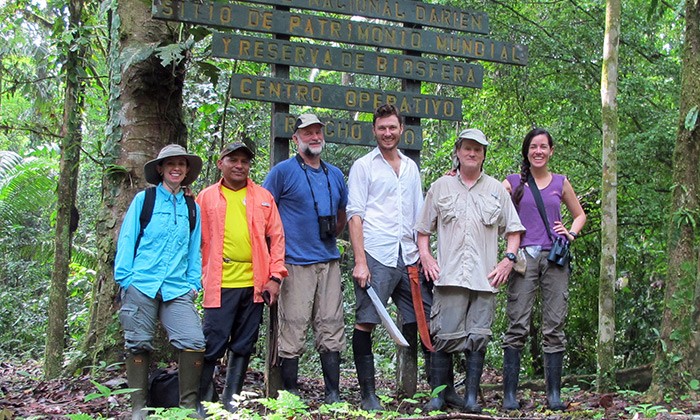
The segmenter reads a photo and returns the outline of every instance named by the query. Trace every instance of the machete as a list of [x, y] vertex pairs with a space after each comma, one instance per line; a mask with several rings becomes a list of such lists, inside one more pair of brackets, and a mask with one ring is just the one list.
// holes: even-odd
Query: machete
[[374, 306], [380, 317], [382, 323], [395, 343], [401, 346], [409, 347], [409, 344], [396, 325], [391, 318], [383, 304], [374, 290], [369, 284], [365, 290], [366, 290]]
[[434, 350], [430, 337], [429, 328], [425, 314], [421, 291], [419, 272], [417, 266], [415, 265], [407, 267], [411, 286], [413, 304], [419, 332], [419, 335], [423, 344], [429, 351], [433, 352]]

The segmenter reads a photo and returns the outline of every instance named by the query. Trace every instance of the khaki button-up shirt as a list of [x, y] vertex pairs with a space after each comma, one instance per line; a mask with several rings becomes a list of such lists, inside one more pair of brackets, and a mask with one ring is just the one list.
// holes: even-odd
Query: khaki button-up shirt
[[471, 188], [467, 187], [458, 176], [443, 176], [433, 183], [426, 196], [424, 205], [415, 227], [418, 232], [428, 234], [437, 231], [437, 259], [440, 270], [439, 280], [434, 283], [438, 286], [457, 286], [479, 291], [497, 292], [490, 284], [487, 276], [495, 267], [498, 262], [498, 238], [508, 233], [525, 231], [509, 195], [500, 182], [482, 172], [481, 176]]

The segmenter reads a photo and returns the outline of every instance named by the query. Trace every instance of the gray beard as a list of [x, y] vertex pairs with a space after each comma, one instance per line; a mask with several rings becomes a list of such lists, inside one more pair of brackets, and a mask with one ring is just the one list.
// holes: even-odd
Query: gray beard
[[302, 153], [308, 157], [313, 157], [320, 156], [321, 153], [314, 153], [309, 146], [302, 151]]

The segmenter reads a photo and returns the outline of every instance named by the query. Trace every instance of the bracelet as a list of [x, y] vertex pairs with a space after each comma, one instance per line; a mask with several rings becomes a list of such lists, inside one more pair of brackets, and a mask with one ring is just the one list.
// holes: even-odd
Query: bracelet
[[577, 233], [573, 231], [569, 231], [569, 235], [570, 235], [575, 239], [579, 238]]
[[282, 284], [282, 280], [274, 276], [272, 276], [271, 275], [270, 280], [280, 285]]

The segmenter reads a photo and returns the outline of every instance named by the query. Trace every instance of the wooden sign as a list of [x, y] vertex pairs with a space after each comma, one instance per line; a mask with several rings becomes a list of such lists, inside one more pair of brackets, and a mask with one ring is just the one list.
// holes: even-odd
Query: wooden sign
[[452, 33], [422, 30], [398, 26], [371, 23], [266, 9], [260, 9], [237, 4], [172, 0], [165, 0], [153, 8], [153, 17], [213, 26], [267, 33], [274, 33], [320, 40], [412, 51], [525, 66], [527, 63], [528, 54], [526, 46], [482, 38], [474, 38]]
[[489, 34], [489, 23], [487, 13], [460, 9], [443, 5], [426, 3], [418, 1], [383, 0], [379, 1], [375, 0], [246, 0], [249, 2], [293, 8], [364, 17], [419, 25], [456, 31], [484, 34]]
[[417, 95], [406, 92], [396, 92], [325, 84], [277, 78], [261, 77], [234, 73], [231, 77], [231, 86], [230, 95], [235, 98], [302, 105], [320, 108], [338, 109], [372, 113], [379, 106], [385, 103], [394, 104], [402, 115], [412, 117], [442, 119], [457, 121], [462, 120], [461, 99], [430, 95]]
[[285, 41], [268, 38], [260, 38], [214, 32], [211, 49], [213, 57], [218, 57], [286, 65], [375, 75], [478, 88], [482, 88], [483, 78], [483, 66], [453, 61], [440, 61], [432, 58], [383, 53], [360, 49], [344, 49], [316, 44]]
[[[373, 126], [371, 122], [364, 122], [346, 119], [326, 118], [321, 116], [320, 119], [326, 124], [324, 128], [324, 138], [326, 142], [351, 145], [372, 146], [376, 146], [376, 141], [373, 132]], [[405, 125], [398, 148], [406, 150], [421, 150], [422, 146], [422, 130], [420, 126], [409, 125]], [[291, 138], [294, 132], [294, 128], [296, 116], [289, 114], [277, 113], [275, 120], [284, 122], [274, 127], [274, 136], [281, 138]]]

